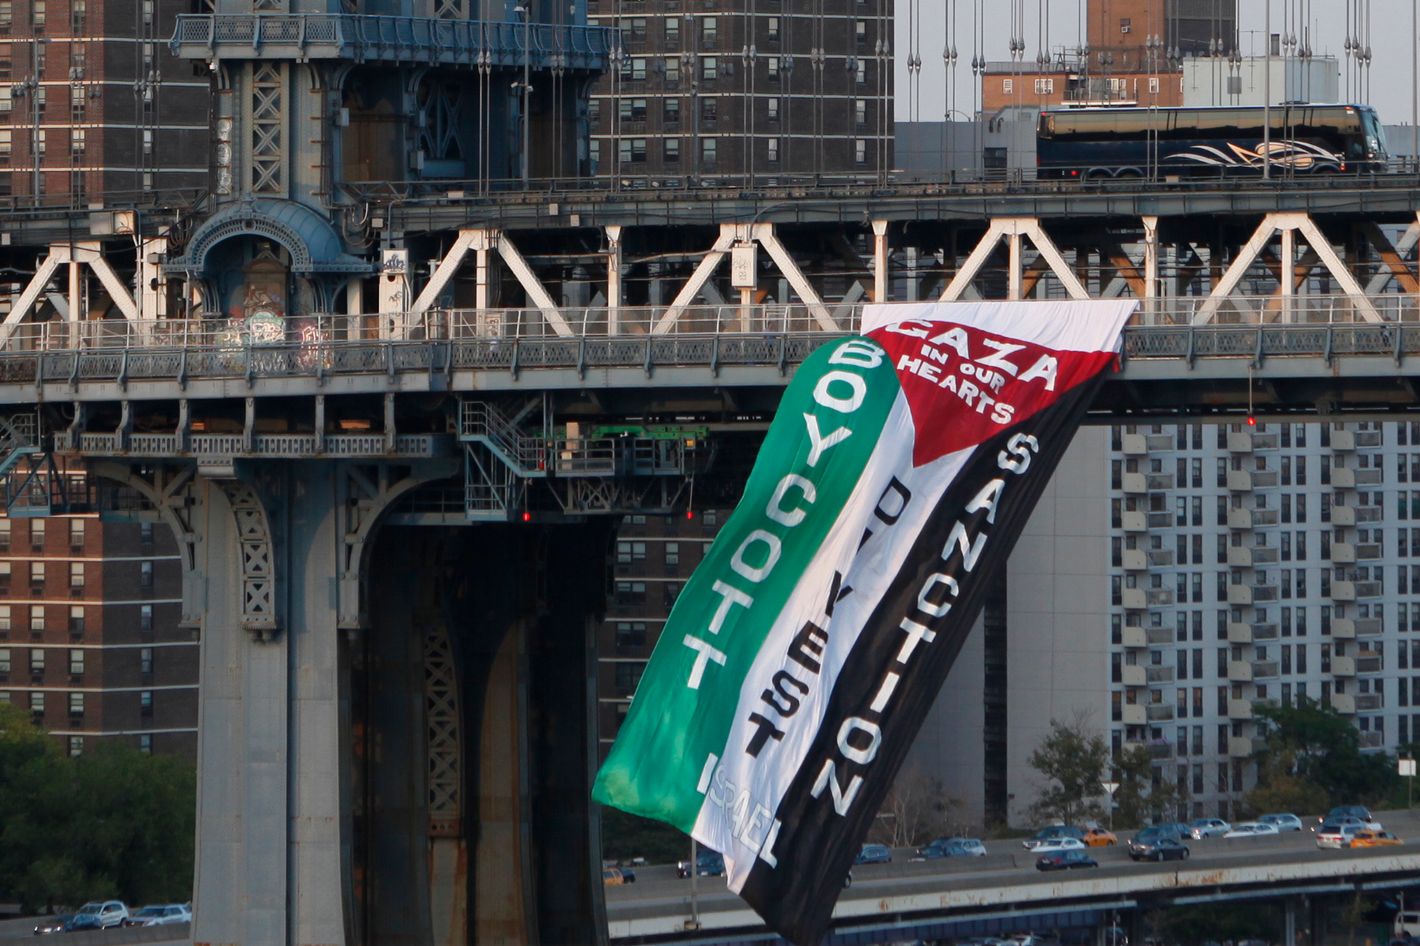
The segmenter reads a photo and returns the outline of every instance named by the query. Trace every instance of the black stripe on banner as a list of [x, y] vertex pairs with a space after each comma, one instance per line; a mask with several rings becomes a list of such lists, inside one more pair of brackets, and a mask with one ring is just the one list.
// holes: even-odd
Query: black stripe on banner
[[[1102, 376], [1065, 393], [1055, 406], [978, 446], [957, 479], [947, 488], [862, 633], [829, 700], [824, 723], [776, 813], [780, 826], [772, 850], [778, 868], [758, 859], [740, 893], [772, 929], [795, 943], [810, 946], [821, 941], [848, 870], [983, 604], [994, 573], [1003, 566], [1101, 382]], [[996, 479], [1005, 480], [992, 524], [984, 510], [965, 515], [965, 508]], [[950, 611], [934, 619], [918, 607], [926, 585], [929, 605], [950, 604]], [[1002, 467], [1002, 459], [1017, 461], [1028, 452], [1030, 464], [1022, 474]], [[972, 557], [971, 568], [953, 536], [958, 525]], [[891, 683], [896, 684], [880, 711], [872, 707]], [[905, 663], [900, 659], [905, 643], [916, 642]], [[932, 579], [943, 574], [958, 584]], [[1039, 452], [1029, 452], [1034, 437]]]

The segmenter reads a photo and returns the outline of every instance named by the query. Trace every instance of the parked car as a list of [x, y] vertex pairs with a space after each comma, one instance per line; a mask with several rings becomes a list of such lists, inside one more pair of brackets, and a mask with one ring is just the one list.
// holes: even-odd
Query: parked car
[[1199, 818], [1189, 823], [1189, 836], [1195, 839], [1201, 839], [1224, 836], [1231, 828], [1230, 824], [1222, 819], [1214, 818]]
[[1383, 830], [1383, 825], [1374, 819], [1368, 808], [1360, 805], [1344, 805], [1333, 807], [1326, 816], [1318, 818], [1318, 827], [1313, 829], [1320, 831], [1319, 825], [1329, 823], [1346, 823], [1343, 819], [1352, 818], [1361, 823], [1364, 828], [1374, 831]]
[[855, 859], [855, 864], [867, 864], [890, 863], [892, 859], [892, 850], [886, 845], [874, 843], [864, 843]]
[[[711, 850], [701, 850], [698, 854], [696, 860], [696, 875], [701, 876], [722, 876], [725, 869], [722, 855], [718, 852]], [[690, 878], [691, 872], [689, 861], [680, 861], [677, 865], [677, 876], [683, 879]]]
[[1023, 841], [1022, 845], [1028, 850], [1036, 850], [1042, 845], [1064, 838], [1071, 838], [1083, 841], [1085, 833], [1081, 827], [1062, 825], [1052, 825], [1042, 829], [1030, 838]]
[[[123, 926], [157, 926], [190, 923], [192, 919], [190, 909], [184, 904], [156, 904], [145, 906], [130, 915], [124, 922]], [[633, 874], [627, 882], [635, 878]]]
[[1277, 836], [1279, 832], [1277, 826], [1259, 821], [1243, 822], [1233, 826], [1222, 837], [1227, 838], [1250, 838], [1266, 836]]
[[1043, 854], [1036, 860], [1036, 868], [1041, 871], [1067, 870], [1077, 868], [1098, 867], [1098, 863], [1086, 850], [1082, 842], [1072, 838], [1067, 838], [1060, 841], [1072, 841], [1078, 846], [1071, 849], [1063, 849]]
[[1082, 840], [1072, 837], [1062, 837], [1040, 842], [1031, 852], [1039, 854], [1086, 850], [1086, 845]]
[[1129, 855], [1134, 861], [1147, 860], [1159, 861], [1170, 860], [1186, 860], [1190, 854], [1190, 848], [1180, 840], [1171, 836], [1157, 836], [1141, 842], [1137, 837], [1129, 842]]
[[1260, 816], [1257, 820], [1261, 823], [1274, 825], [1279, 832], [1298, 831], [1303, 830], [1303, 823], [1297, 815], [1289, 813], [1271, 813]]
[[1117, 836], [1111, 831], [1098, 827], [1092, 827], [1085, 832], [1083, 839], [1086, 845], [1092, 847], [1115, 846], [1117, 842]]
[[66, 932], [120, 927], [129, 915], [127, 907], [121, 901], [110, 900], [108, 901], [93, 901], [86, 903], [75, 913], [66, 927]]
[[41, 920], [34, 928], [33, 935], [44, 935], [64, 932], [69, 922], [72, 918], [72, 914], [63, 914]]
[[1362, 830], [1351, 835], [1349, 844], [1350, 848], [1358, 848], [1388, 846], [1394, 846], [1403, 844], [1403, 840], [1390, 832]]
[[1315, 841], [1317, 848], [1340, 848], [1349, 847], [1351, 839], [1357, 833], [1368, 829], [1358, 824], [1341, 824], [1328, 822], [1323, 824], [1316, 830]]

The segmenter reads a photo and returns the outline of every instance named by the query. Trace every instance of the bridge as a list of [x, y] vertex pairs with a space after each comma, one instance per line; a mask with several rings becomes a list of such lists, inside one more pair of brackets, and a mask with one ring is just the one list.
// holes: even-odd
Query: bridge
[[[886, 943], [1075, 928], [1095, 935], [1119, 916], [1133, 942], [1149, 934], [1141, 918], [1150, 911], [1179, 906], [1206, 906], [1230, 902], [1279, 903], [1283, 908], [1282, 946], [1323, 942], [1339, 907], [1362, 895], [1383, 896], [1415, 887], [1420, 855], [1404, 847], [1318, 851], [1309, 831], [1266, 838], [1190, 841], [1191, 858], [1183, 862], [1131, 863], [1123, 847], [1091, 849], [1100, 869], [1047, 874], [1034, 869], [1035, 857], [1022, 849], [1018, 839], [988, 841], [987, 857], [910, 863], [912, 848], [897, 849], [891, 864], [858, 865], [835, 910], [831, 943]], [[694, 905], [685, 879], [677, 879], [668, 867], [639, 870], [636, 883], [607, 890], [609, 924], [613, 943], [780, 943], [742, 903], [724, 891], [721, 878], [701, 878]], [[1390, 831], [1409, 838], [1420, 822], [1411, 811], [1378, 814]]]

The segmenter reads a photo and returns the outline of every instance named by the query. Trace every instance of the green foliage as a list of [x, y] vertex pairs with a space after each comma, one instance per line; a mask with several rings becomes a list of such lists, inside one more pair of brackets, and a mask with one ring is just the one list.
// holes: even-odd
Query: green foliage
[[1393, 757], [1382, 753], [1361, 753], [1358, 733], [1349, 720], [1330, 707], [1305, 698], [1295, 705], [1259, 704], [1253, 712], [1266, 726], [1266, 745], [1259, 755], [1259, 785], [1247, 802], [1254, 809], [1317, 811], [1336, 804], [1373, 804], [1390, 798], [1401, 788]]
[[105, 745], [74, 759], [61, 754], [53, 740], [31, 724], [26, 713], [0, 704], [0, 891], [32, 910], [78, 904], [90, 898], [117, 897], [131, 904], [191, 899], [195, 818], [195, 771], [189, 763], [169, 757], [145, 755], [125, 746]]
[[1119, 786], [1115, 794], [1116, 812], [1113, 822], [1116, 828], [1133, 828], [1148, 823], [1174, 819], [1180, 801], [1177, 784], [1153, 766], [1153, 757], [1146, 746], [1134, 745], [1124, 750], [1115, 761]]
[[1165, 942], [1190, 943], [1237, 941], [1244, 939], [1261, 939], [1268, 942], [1279, 942], [1282, 924], [1281, 909], [1274, 903], [1255, 903], [1241, 904], [1219, 903], [1208, 905], [1205, 910], [1195, 906], [1169, 909], [1150, 916], [1156, 932]]
[[1109, 750], [1101, 735], [1086, 733], [1086, 720], [1078, 718], [1070, 726], [1052, 719], [1050, 732], [1028, 758], [1029, 764], [1047, 780], [1031, 812], [1040, 820], [1058, 820], [1072, 825], [1088, 817], [1100, 817], [1102, 810], [1099, 800], [1102, 792], [1101, 781], [1109, 760]]

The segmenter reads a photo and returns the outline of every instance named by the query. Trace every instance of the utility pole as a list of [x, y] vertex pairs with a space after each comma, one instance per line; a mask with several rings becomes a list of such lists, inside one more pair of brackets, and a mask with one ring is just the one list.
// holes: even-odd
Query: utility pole
[[[1265, 0], [1265, 46], [1264, 99], [1263, 162], [1263, 180], [1270, 180], [1271, 160], [1270, 156], [1271, 134], [1270, 118], [1271, 112], [1271, 67], [1272, 63], [1271, 50], [1271, 8], [1272, 0]], [[1288, 261], [1286, 266], [1290, 266], [1292, 262]]]
[[529, 188], [530, 134], [530, 114], [531, 18], [530, 0], [526, 0], [513, 8], [515, 13], [523, 17], [523, 76], [521, 87], [522, 150], [521, 157], [521, 184], [525, 191]]

